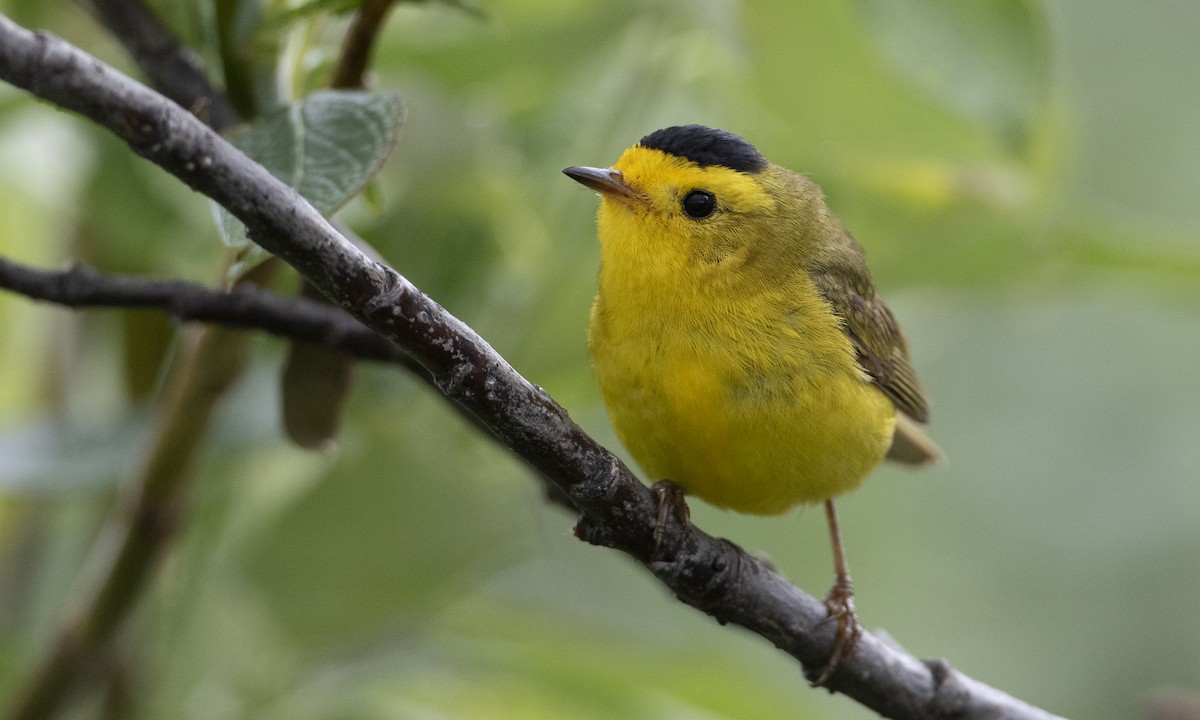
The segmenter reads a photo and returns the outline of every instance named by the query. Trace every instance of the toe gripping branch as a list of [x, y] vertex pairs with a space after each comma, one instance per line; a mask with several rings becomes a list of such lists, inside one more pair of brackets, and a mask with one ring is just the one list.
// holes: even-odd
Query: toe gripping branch
[[577, 537], [592, 544], [625, 549], [638, 559], [657, 577], [673, 591], [680, 600], [709, 614], [722, 624], [732, 621], [737, 612], [729, 610], [731, 598], [740, 586], [742, 574], [755, 565], [755, 560], [734, 544], [724, 539], [712, 538], [690, 524], [690, 514], [682, 488], [671, 480], [656, 482], [650, 489], [655, 503], [652, 526], [638, 531], [639, 541], [630, 544], [628, 536], [630, 528], [611, 527], [608, 523], [583, 516], [577, 521], [574, 531]]

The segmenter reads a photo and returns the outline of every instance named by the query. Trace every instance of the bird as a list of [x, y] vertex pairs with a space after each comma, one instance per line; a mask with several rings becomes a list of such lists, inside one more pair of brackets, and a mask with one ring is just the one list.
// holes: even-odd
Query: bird
[[912, 467], [937, 463], [944, 455], [922, 428], [930, 419], [927, 394], [913, 367], [907, 341], [895, 317], [877, 293], [861, 247], [828, 206], [823, 192], [810, 178], [769, 161], [754, 145], [735, 133], [694, 124], [668, 127], [645, 135], [610, 167], [570, 166], [562, 172], [600, 195], [597, 228], [600, 251], [598, 290], [588, 325], [588, 352], [616, 436], [654, 483], [661, 521], [673, 506], [687, 519], [685, 494], [722, 508], [758, 515], [780, 515], [800, 505], [823, 503], [833, 551], [835, 581], [824, 600], [829, 619], [837, 624], [832, 650], [814, 684], [823, 684], [852, 653], [861, 634], [834, 499], [858, 487], [868, 473], [886, 458]]

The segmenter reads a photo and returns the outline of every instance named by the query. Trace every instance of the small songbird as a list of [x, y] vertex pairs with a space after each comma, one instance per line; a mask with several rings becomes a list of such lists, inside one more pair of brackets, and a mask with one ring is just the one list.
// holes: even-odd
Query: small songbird
[[762, 515], [782, 514], [800, 503], [824, 502], [834, 553], [836, 580], [824, 601], [837, 626], [836, 643], [817, 683], [822, 683], [852, 651], [860, 631], [854, 610], [852, 583], [844, 557], [833, 498], [852, 489], [884, 458], [916, 466], [938, 461], [942, 454], [920, 429], [929, 416], [927, 396], [910, 362], [907, 342], [895, 318], [874, 289], [862, 249], [827, 206], [822, 192], [809, 178], [769, 162], [753, 145], [737, 135], [697, 124], [656, 130], [625, 151], [612, 168], [570, 167], [563, 172], [601, 195], [598, 223], [601, 258], [598, 293], [591, 315], [588, 345], [598, 382], [617, 436], [650, 477], [669, 484], [656, 486], [665, 502], [683, 503], [676, 487], [721, 508]]

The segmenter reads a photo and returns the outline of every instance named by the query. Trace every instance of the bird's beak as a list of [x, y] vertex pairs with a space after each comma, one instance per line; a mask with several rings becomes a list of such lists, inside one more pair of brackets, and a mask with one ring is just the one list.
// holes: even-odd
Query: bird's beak
[[574, 166], [564, 169], [563, 173], [580, 183], [604, 195], [620, 198], [634, 199], [638, 197], [634, 190], [625, 183], [621, 172], [611, 168], [599, 168], [583, 166]]

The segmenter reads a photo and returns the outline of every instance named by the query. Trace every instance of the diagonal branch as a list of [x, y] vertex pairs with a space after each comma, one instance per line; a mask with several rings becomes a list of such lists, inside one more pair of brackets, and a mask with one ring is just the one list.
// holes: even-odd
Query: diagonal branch
[[[400, 345], [430, 372], [442, 394], [475, 416], [499, 440], [564, 491], [582, 514], [576, 533], [592, 543], [617, 548], [643, 563], [682, 600], [726, 623], [738, 624], [770, 641], [811, 669], [820, 668], [831, 650], [835, 633], [821, 602], [796, 588], [761, 561], [729, 542], [716, 539], [691, 526], [672, 525], [663, 545], [678, 549], [672, 558], [654, 556], [655, 503], [650, 493], [620, 461], [584, 433], [546, 393], [520, 376], [478, 335], [391, 268], [365, 257], [300, 197], [177, 106], [60, 39], [27, 31], [0, 15], [0, 77], [60, 107], [88, 117], [123, 139], [134, 151], [166, 169], [194, 189], [218, 201], [246, 224], [254, 241], [296, 267], [306, 279], [372, 329]], [[853, 657], [843, 663], [826, 685], [891, 718], [1054, 718], [1049, 714], [959, 673], [940, 660], [923, 662], [865, 632]]]

